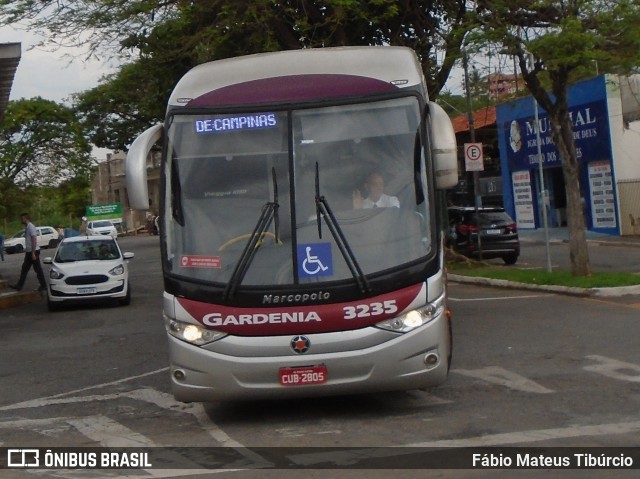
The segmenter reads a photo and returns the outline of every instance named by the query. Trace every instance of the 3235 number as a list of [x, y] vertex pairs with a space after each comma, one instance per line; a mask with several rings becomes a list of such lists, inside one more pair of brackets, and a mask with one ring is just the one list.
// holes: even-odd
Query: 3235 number
[[389, 300], [382, 302], [375, 302], [367, 304], [361, 304], [353, 306], [347, 306], [343, 308], [345, 319], [350, 319], [363, 318], [382, 315], [385, 314], [392, 314], [397, 312], [398, 310], [395, 300]]

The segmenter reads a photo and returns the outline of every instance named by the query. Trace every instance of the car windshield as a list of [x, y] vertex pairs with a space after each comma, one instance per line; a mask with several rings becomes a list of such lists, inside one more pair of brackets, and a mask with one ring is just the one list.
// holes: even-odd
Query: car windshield
[[19, 238], [24, 238], [25, 234], [25, 232], [26, 231], [23, 230], [19, 231], [12, 236], [11, 237], [10, 239]]
[[114, 241], [108, 241], [76, 241], [61, 244], [56, 254], [54, 261], [60, 263], [82, 261], [98, 260], [102, 261], [113, 260], [120, 258], [120, 253]]
[[94, 228], [101, 227], [108, 227], [112, 226], [112, 223], [109, 221], [97, 221], [92, 223]]
[[497, 223], [503, 224], [504, 223], [511, 223], [513, 222], [507, 214], [503, 212], [479, 212], [478, 215], [480, 225], [492, 224]]
[[427, 175], [420, 157], [420, 106], [415, 96], [369, 103], [267, 113], [176, 115], [170, 121], [168, 150], [172, 153], [164, 167], [167, 180], [166, 236], [168, 271], [184, 277], [216, 283], [237, 283], [242, 286], [315, 283], [350, 280], [357, 276], [374, 274], [412, 262], [432, 252], [431, 228], [433, 213], [427, 192]]

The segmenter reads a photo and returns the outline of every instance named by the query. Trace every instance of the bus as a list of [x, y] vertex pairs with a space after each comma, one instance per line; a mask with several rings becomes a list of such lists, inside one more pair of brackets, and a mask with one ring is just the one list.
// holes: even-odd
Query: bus
[[164, 282], [163, 313], [169, 345], [170, 374], [173, 396], [183, 402], [261, 398], [317, 396], [427, 388], [443, 383], [449, 372], [452, 344], [443, 253], [442, 190], [453, 187], [458, 180], [455, 134], [445, 110], [429, 100], [421, 67], [414, 50], [398, 46], [325, 48], [264, 53], [210, 62], [194, 67], [180, 79], [170, 97], [164, 122], [151, 127], [134, 139], [126, 158], [126, 179], [130, 204], [133, 209], [148, 210], [147, 157], [161, 146], [160, 248]]

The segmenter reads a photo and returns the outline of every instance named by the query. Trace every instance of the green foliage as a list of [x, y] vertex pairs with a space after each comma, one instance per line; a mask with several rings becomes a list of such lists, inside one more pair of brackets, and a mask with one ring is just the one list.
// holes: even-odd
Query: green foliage
[[460, 53], [460, 46], [467, 31], [467, 2], [463, 0], [412, 0], [401, 2], [390, 0], [292, 0], [281, 2], [270, 0], [202, 0], [189, 2], [182, 0], [80, 0], [60, 2], [51, 0], [0, 1], [0, 26], [20, 22], [43, 34], [43, 43], [81, 46], [89, 49], [89, 55], [119, 56], [130, 62], [96, 88], [78, 95], [77, 106], [90, 133], [90, 140], [97, 146], [123, 150], [129, 145], [131, 137], [152, 123], [163, 120], [166, 101], [173, 86], [188, 69], [207, 61], [267, 51], [350, 45], [399, 45], [412, 47], [420, 58], [431, 95], [435, 97], [444, 85]]
[[121, 67], [118, 73], [106, 78], [99, 86], [76, 95], [74, 99], [75, 107], [91, 141], [95, 146], [116, 150], [126, 150], [138, 133], [153, 123], [161, 120], [164, 116], [167, 101], [174, 84], [174, 79], [183, 75], [190, 66], [178, 63], [168, 63], [163, 60], [157, 61], [152, 56]]
[[68, 107], [38, 97], [31, 99], [25, 99], [9, 102], [3, 121], [0, 125], [0, 180], [7, 180], [16, 186], [41, 185], [55, 185], [67, 179], [79, 176], [87, 177], [91, 167], [90, 154], [91, 148], [84, 131], [77, 119], [75, 113]]
[[91, 170], [90, 145], [86, 138], [86, 134], [73, 110], [65, 106], [40, 98], [33, 98], [9, 102], [0, 129], [0, 217], [9, 220], [16, 218], [23, 211], [30, 211], [35, 219], [45, 219], [64, 218], [84, 207], [90, 196], [88, 187]]
[[[561, 98], [569, 83], [592, 76], [597, 72], [626, 73], [640, 65], [640, 16], [640, 0], [539, 0], [532, 2], [521, 0], [483, 0], [478, 3], [476, 22], [480, 28], [475, 32], [473, 38], [477, 45], [502, 45], [503, 53], [517, 57], [520, 68], [532, 93], [545, 109], [552, 110], [555, 104], [554, 97]], [[535, 57], [535, 64], [528, 63], [530, 53]], [[544, 86], [550, 87], [552, 95], [546, 92]]]

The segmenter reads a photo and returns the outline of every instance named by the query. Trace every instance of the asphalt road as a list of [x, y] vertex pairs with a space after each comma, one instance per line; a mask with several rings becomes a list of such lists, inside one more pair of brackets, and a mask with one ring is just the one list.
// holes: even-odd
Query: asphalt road
[[[169, 393], [166, 340], [161, 315], [162, 284], [157, 237], [121, 238], [123, 249], [137, 253], [130, 266], [134, 290], [131, 306], [78, 307], [55, 313], [46, 312], [45, 300], [0, 312], [0, 447], [186, 447], [213, 448], [224, 446], [229, 455], [212, 466], [217, 478], [328, 477], [434, 477], [453, 478], [536, 477], [545, 476], [566, 478], [637, 477], [637, 470], [511, 470], [450, 468], [434, 470], [408, 469], [411, 459], [388, 447], [456, 448], [499, 447], [576, 447], [582, 449], [607, 446], [640, 448], [640, 297], [589, 299], [554, 294], [455, 284], [450, 285], [450, 304], [453, 310], [454, 356], [448, 382], [432, 390], [298, 400], [184, 404], [175, 402]], [[0, 470], [2, 478], [40, 477], [44, 478], [161, 477], [211, 477], [200, 469], [190, 468], [203, 450], [169, 450], [182, 465], [181, 471], [156, 468], [128, 470]], [[315, 447], [358, 448], [353, 455], [328, 457]], [[276, 454], [286, 454], [285, 469], [246, 470], [246, 466], [270, 467]], [[383, 469], [357, 469], [371, 463]]]

